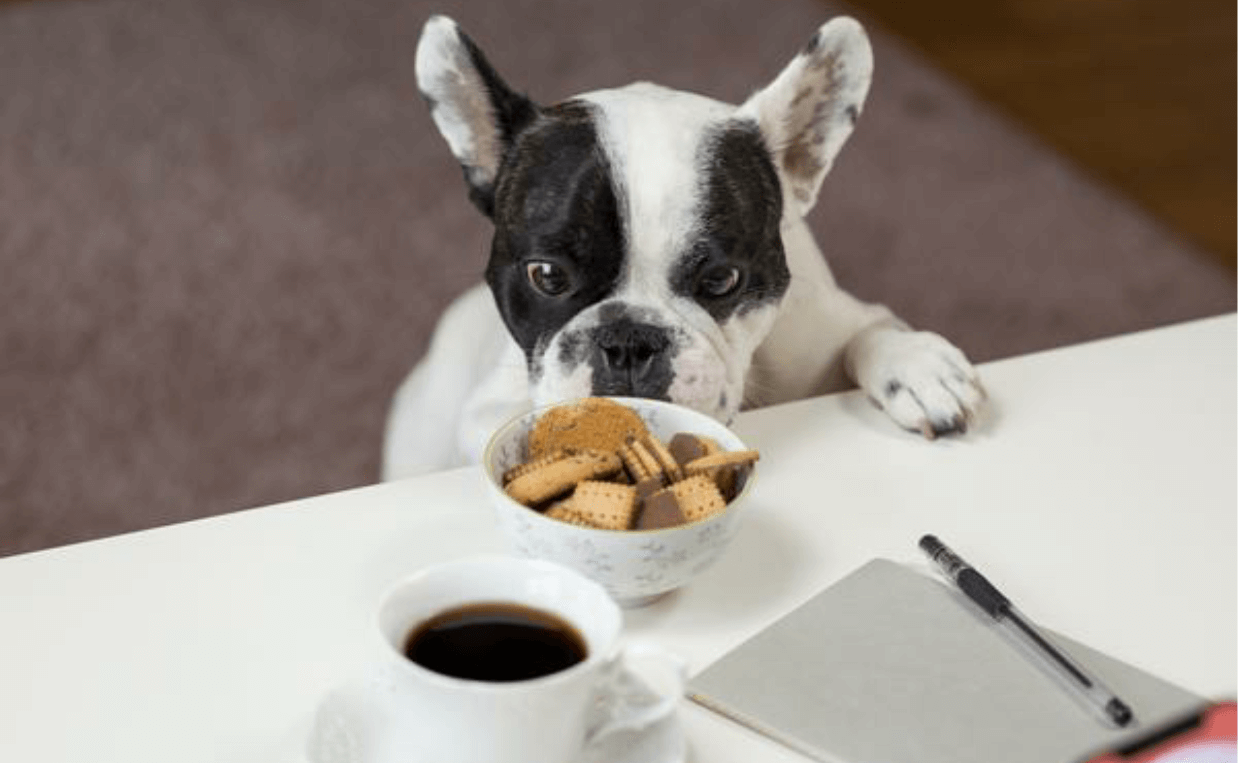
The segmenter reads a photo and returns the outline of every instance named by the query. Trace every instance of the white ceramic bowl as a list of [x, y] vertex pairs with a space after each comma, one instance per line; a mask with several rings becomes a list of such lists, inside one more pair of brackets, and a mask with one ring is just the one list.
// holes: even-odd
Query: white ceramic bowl
[[[698, 521], [669, 528], [619, 531], [583, 527], [552, 519], [511, 499], [502, 489], [502, 475], [508, 469], [527, 460], [527, 441], [530, 430], [546, 408], [520, 415], [501, 427], [492, 437], [484, 452], [483, 465], [498, 520], [514, 551], [523, 556], [550, 560], [576, 570], [599, 583], [624, 607], [641, 606], [686, 583], [718, 560], [738, 530], [740, 514], [758, 469], [752, 469], [739, 493], [722, 512]], [[704, 414], [667, 402], [633, 398], [610, 398], [638, 412], [651, 432], [666, 442], [679, 431], [711, 437], [726, 451], [745, 450], [745, 444], [720, 422]]]

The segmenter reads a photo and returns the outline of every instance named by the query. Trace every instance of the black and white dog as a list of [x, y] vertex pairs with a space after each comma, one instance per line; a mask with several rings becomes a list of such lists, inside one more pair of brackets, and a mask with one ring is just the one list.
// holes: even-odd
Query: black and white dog
[[442, 318], [426, 355], [400, 388], [389, 416], [383, 475], [389, 479], [478, 461], [487, 436], [504, 420], [531, 407], [594, 394], [665, 398], [729, 422], [740, 409], [792, 400], [858, 384], [899, 426], [929, 436], [964, 431], [984, 398], [976, 373], [962, 352], [938, 335], [912, 331], [883, 306], [862, 303], [838, 287], [804, 220], [829, 169], [860, 115], [872, 75], [872, 53], [865, 33], [856, 21], [842, 17], [823, 25], [773, 82], [738, 107], [647, 83], [589, 93], [545, 107], [508, 88], [470, 38], [449, 18], [436, 16], [424, 26], [416, 57], [416, 76], [436, 124], [465, 173], [471, 199], [495, 224], [486, 281], [457, 299]]

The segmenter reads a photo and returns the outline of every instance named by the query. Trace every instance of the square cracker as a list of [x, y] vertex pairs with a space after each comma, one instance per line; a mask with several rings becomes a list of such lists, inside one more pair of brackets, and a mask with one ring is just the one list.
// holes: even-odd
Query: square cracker
[[605, 529], [626, 530], [632, 526], [636, 508], [636, 490], [635, 486], [588, 480], [579, 483], [572, 496], [572, 506], [575, 512], [586, 519], [591, 524]]
[[571, 524], [587, 527], [597, 527], [588, 520], [589, 519], [574, 509], [570, 498], [556, 502], [543, 513], [548, 517]]
[[689, 477], [669, 487], [675, 495], [681, 511], [688, 522], [696, 521], [722, 511], [726, 506], [726, 502], [713, 480], [708, 476], [702, 474]]

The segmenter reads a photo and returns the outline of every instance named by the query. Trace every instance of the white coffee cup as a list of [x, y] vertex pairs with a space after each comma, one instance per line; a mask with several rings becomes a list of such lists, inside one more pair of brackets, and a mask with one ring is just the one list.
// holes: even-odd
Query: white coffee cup
[[[406, 763], [448, 761], [455, 763], [572, 763], [604, 737], [617, 731], [646, 728], [673, 715], [683, 691], [684, 665], [680, 658], [649, 644], [619, 645], [622, 611], [600, 585], [567, 568], [551, 562], [486, 555], [429, 567], [399, 582], [382, 598], [376, 623], [384, 644], [383, 654], [370, 671], [329, 694], [319, 708], [306, 750], [311, 763]], [[405, 642], [413, 631], [437, 615], [461, 606], [497, 602], [548, 612], [568, 624], [583, 638], [586, 653], [583, 660], [562, 670], [534, 678], [512, 681], [491, 681], [457, 678], [428, 669], [404, 656]], [[668, 688], [656, 693], [632, 671], [635, 666], [660, 668], [654, 672]]]

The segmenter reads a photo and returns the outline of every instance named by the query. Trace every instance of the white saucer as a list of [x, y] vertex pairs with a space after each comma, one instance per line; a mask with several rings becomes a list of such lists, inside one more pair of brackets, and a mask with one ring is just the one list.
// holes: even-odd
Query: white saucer
[[618, 731], [604, 736], [597, 740], [586, 750], [580, 763], [684, 763], [687, 759], [687, 742], [677, 711], [666, 718], [640, 731]]
[[[688, 757], [687, 740], [677, 710], [664, 719], [638, 731], [630, 730], [615, 731], [598, 738], [584, 752], [579, 763], [686, 763]], [[318, 713], [312, 720], [298, 725], [295, 741], [298, 752], [291, 755], [280, 756], [280, 761], [308, 761], [312, 763], [370, 763], [355, 745], [322, 743], [335, 736], [317, 725], [334, 716], [330, 713]]]

